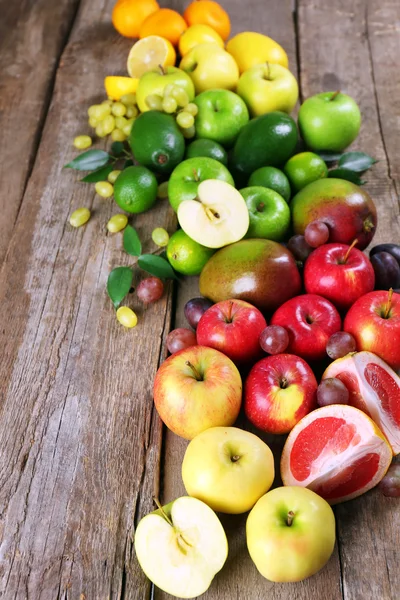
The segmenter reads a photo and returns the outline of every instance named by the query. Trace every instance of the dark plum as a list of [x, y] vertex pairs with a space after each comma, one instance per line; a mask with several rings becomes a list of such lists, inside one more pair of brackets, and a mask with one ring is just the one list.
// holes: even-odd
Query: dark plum
[[382, 243], [384, 244], [379, 244], [373, 247], [370, 251], [370, 257], [371, 257], [378, 253], [382, 252], [386, 252], [392, 255], [396, 260], [400, 267], [400, 245], [392, 243]]
[[312, 253], [313, 249], [306, 241], [303, 235], [298, 234], [291, 237], [287, 244], [287, 248], [291, 251], [297, 261], [305, 262], [309, 255]]
[[371, 263], [374, 269], [375, 275], [375, 290], [388, 290], [391, 288], [397, 288], [400, 284], [400, 267], [395, 257], [391, 254], [385, 251], [381, 251], [372, 255], [370, 258]]

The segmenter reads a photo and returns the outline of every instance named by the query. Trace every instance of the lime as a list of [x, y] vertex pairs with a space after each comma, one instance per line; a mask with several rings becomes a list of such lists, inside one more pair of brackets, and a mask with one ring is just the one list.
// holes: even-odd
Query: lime
[[219, 143], [214, 141], [210, 139], [197, 139], [189, 144], [187, 148], [185, 158], [206, 157], [211, 158], [220, 162], [227, 167], [228, 162], [228, 158], [226, 150]]
[[248, 187], [256, 186], [260, 186], [271, 189], [280, 194], [288, 203], [291, 195], [291, 190], [289, 181], [285, 174], [280, 170], [274, 167], [267, 166], [265, 167], [261, 167], [252, 173], [248, 181]]
[[314, 153], [310, 152], [302, 152], [291, 157], [286, 163], [283, 169], [289, 180], [293, 193], [296, 193], [302, 189], [307, 185], [319, 179], [327, 177], [328, 169], [326, 164], [321, 157]]
[[114, 185], [114, 198], [119, 207], [129, 213], [140, 213], [145, 211], [152, 207], [156, 200], [157, 196], [157, 190], [158, 186], [156, 178], [150, 170], [141, 166], [130, 166], [123, 171], [118, 177]]
[[181, 229], [171, 236], [167, 246], [167, 258], [174, 269], [178, 272], [185, 275], [199, 275], [204, 266], [216, 250], [201, 245], [192, 239]]

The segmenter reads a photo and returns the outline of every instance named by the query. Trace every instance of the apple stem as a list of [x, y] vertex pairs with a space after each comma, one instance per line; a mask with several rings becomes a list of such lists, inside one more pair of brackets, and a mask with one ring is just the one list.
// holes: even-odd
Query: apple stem
[[393, 292], [393, 288], [390, 288], [388, 295], [388, 300], [384, 313], [383, 318], [387, 319], [389, 315], [391, 309], [392, 303]]
[[160, 64], [158, 65], [161, 75], [165, 75], [166, 73], [165, 69], [164, 69], [163, 65]]
[[292, 525], [294, 518], [295, 515], [293, 511], [289, 511], [287, 516], [286, 523], [289, 528]]
[[198, 370], [191, 362], [187, 360], [185, 363], [192, 371], [196, 380], [199, 381], [203, 381], [204, 379], [200, 372]]
[[173, 524], [171, 520], [167, 515], [164, 510], [158, 498], [156, 498], [155, 496], [154, 501], [158, 508], [161, 512], [164, 519], [172, 526], [173, 526]]
[[340, 90], [338, 90], [331, 95], [333, 96], [331, 96], [329, 101], [333, 101], [338, 95], [339, 93], [340, 95]]
[[199, 181], [199, 177], [197, 172], [194, 168], [193, 170], [194, 178], [197, 183]]
[[232, 316], [233, 302], [231, 301], [230, 300], [229, 305], [228, 314], [226, 319], [225, 322], [230, 323], [232, 322]]
[[357, 237], [352, 243], [348, 249], [344, 257], [343, 263], [341, 264], [346, 264], [349, 257], [351, 251], [355, 246], [358, 242], [358, 241]]
[[270, 80], [270, 65], [268, 61], [266, 63], [267, 70], [267, 74], [266, 79], [269, 80]]

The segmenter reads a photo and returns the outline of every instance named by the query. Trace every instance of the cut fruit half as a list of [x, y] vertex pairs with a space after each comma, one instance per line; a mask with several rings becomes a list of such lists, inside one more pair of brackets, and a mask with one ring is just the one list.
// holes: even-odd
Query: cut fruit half
[[400, 377], [381, 359], [376, 355], [367, 351], [350, 354], [331, 363], [323, 375], [323, 379], [333, 377], [339, 379], [349, 390], [349, 403], [369, 415], [380, 428], [388, 440], [395, 455], [400, 454]]
[[124, 95], [136, 93], [137, 87], [138, 87], [139, 79], [130, 77], [118, 76], [107, 76], [104, 81], [104, 85], [106, 93], [108, 97], [114, 100], [118, 100]]
[[300, 486], [309, 488], [321, 496], [331, 504], [353, 499], [377, 485], [388, 469], [392, 459], [392, 451], [385, 437], [378, 427], [365, 413], [351, 406], [341, 405], [332, 405], [315, 410], [300, 421], [290, 433], [283, 449], [281, 463], [281, 476], [285, 485]]
[[140, 521], [136, 530], [134, 544], [138, 560], [146, 576], [158, 587], [168, 593], [181, 598], [194, 598], [204, 593], [210, 585], [216, 573], [220, 571], [226, 560], [228, 553], [227, 537], [216, 513], [203, 502], [197, 499], [184, 496], [149, 514]]
[[170, 41], [160, 36], [149, 36], [137, 41], [132, 47], [129, 53], [127, 63], [127, 68], [129, 75], [133, 78], [139, 78], [146, 72], [156, 69], [160, 66], [163, 67], [174, 66], [176, 58], [176, 53], [174, 48]]

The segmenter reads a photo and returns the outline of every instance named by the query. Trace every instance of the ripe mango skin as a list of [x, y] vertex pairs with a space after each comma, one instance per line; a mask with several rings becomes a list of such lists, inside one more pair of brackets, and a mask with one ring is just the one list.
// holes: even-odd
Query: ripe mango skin
[[200, 293], [214, 302], [235, 298], [244, 300], [252, 304], [264, 312], [272, 312], [287, 300], [300, 293], [301, 289], [301, 278], [294, 258], [290, 251], [280, 244], [271, 240], [261, 239], [246, 239], [227, 246], [217, 251], [206, 264], [201, 273], [199, 283]]

